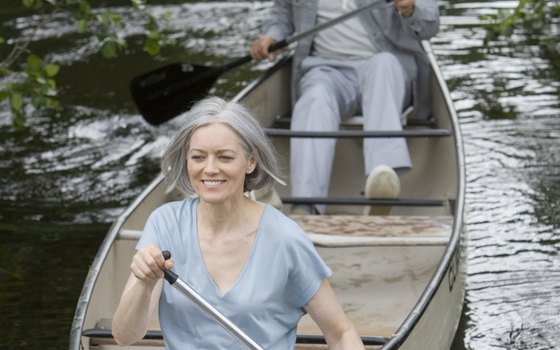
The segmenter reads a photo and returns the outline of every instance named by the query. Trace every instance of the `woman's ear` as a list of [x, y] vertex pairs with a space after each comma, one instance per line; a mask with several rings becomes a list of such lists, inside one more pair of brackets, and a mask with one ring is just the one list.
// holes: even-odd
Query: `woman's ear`
[[251, 174], [255, 169], [257, 165], [257, 160], [255, 154], [252, 154], [249, 159], [249, 164], [246, 171], [246, 174]]

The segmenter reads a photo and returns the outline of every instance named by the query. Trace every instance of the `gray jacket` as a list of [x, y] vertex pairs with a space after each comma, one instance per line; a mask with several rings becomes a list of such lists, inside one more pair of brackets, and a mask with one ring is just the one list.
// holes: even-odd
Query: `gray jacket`
[[[416, 0], [414, 14], [406, 18], [401, 17], [396, 11], [393, 2], [386, 3], [382, 0], [377, 0], [381, 5], [359, 14], [362, 23], [377, 47], [382, 51], [393, 53], [399, 60], [408, 75], [412, 77], [415, 118], [425, 118], [431, 113], [429, 79], [430, 73], [428, 59], [422, 48], [420, 41], [427, 40], [436, 35], [439, 29], [439, 12], [436, 0]], [[311, 28], [316, 24], [317, 0], [275, 0], [265, 24], [265, 34], [273, 37], [278, 40], [284, 39], [294, 33], [298, 33]], [[293, 97], [297, 96], [297, 83], [301, 77], [301, 61], [310, 54], [313, 39], [312, 35], [299, 40], [295, 49], [292, 82]], [[359, 8], [371, 1], [365, 0], [355, 0]]]

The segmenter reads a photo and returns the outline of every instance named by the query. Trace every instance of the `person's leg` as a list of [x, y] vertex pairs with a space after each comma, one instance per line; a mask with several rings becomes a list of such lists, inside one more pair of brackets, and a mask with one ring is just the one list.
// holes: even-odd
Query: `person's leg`
[[[345, 115], [357, 107], [357, 86], [349, 81], [342, 72], [332, 67], [322, 65], [318, 65], [309, 69], [300, 82], [300, 96], [296, 103], [292, 114], [291, 129], [299, 131], [338, 131], [341, 115]], [[291, 138], [291, 159], [290, 163], [291, 171], [291, 191], [293, 197], [326, 197], [328, 192], [336, 143], [336, 139], [332, 138], [323, 139], [313, 138]], [[320, 212], [324, 211], [324, 205], [314, 207]]]
[[[362, 65], [362, 71], [360, 75], [360, 86], [362, 94], [362, 110], [364, 117], [364, 130], [402, 130], [402, 124], [400, 118], [402, 112], [410, 102], [411, 88], [411, 82], [395, 56], [389, 53], [379, 53]], [[364, 141], [364, 157], [366, 176], [377, 166], [386, 165], [395, 168], [411, 168], [411, 162], [405, 138], [369, 138]]]
[[[396, 57], [388, 53], [381, 53], [364, 63], [360, 83], [362, 95], [362, 111], [364, 115], [364, 130], [402, 130], [402, 122], [400, 118], [402, 112], [410, 102], [411, 83]], [[397, 198], [400, 193], [400, 182], [395, 168], [406, 169], [410, 168], [411, 162], [406, 142], [403, 138], [372, 138], [364, 140], [364, 158], [366, 175], [365, 198]], [[391, 211], [391, 206], [366, 206], [363, 214], [386, 215]]]

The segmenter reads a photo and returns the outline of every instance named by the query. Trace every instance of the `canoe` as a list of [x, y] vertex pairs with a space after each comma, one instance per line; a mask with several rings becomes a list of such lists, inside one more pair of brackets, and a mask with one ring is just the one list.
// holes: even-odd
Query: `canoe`
[[[333, 271], [331, 282], [346, 312], [356, 327], [368, 349], [450, 349], [461, 317], [465, 290], [465, 251], [466, 241], [463, 221], [465, 193], [465, 166], [460, 128], [447, 87], [428, 42], [422, 42], [430, 61], [433, 110], [430, 118], [421, 120], [414, 117], [414, 111], [408, 111], [406, 128], [401, 132], [364, 132], [361, 127], [361, 117], [357, 116], [344, 123], [337, 133], [303, 135], [289, 131], [291, 58], [287, 55], [257, 79], [249, 84], [234, 98], [253, 110], [275, 145], [283, 163], [289, 164], [289, 137], [336, 137], [338, 141], [328, 198], [297, 198], [289, 196], [289, 178], [287, 186], [278, 185], [275, 189], [282, 201], [280, 208], [287, 212], [292, 203], [315, 203], [326, 204], [325, 215], [293, 216], [309, 235], [323, 258]], [[114, 222], [93, 261], [78, 302], [71, 330], [69, 346], [70, 350], [111, 349], [116, 346], [111, 334], [111, 320], [130, 271], [129, 267], [136, 243], [149, 214], [156, 208], [169, 201], [182, 199], [178, 193], [165, 194], [163, 178], [160, 174]], [[364, 174], [361, 148], [363, 137], [406, 137], [414, 167], [401, 177], [401, 196], [397, 199], [365, 199], [363, 195]], [[297, 349], [317, 349], [326, 348], [320, 331], [311, 318], [304, 316], [298, 326]], [[145, 338], [129, 348], [140, 349], [162, 349], [163, 341], [158, 320], [154, 319]], [[381, 205], [392, 207], [388, 215], [363, 215], [365, 205]], [[251, 193], [258, 199], [266, 202], [268, 198], [260, 193]]]

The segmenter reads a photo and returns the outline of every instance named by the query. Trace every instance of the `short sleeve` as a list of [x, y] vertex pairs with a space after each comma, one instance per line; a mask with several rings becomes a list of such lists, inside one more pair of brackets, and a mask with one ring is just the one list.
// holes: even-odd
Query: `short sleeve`
[[136, 245], [136, 249], [144, 248], [151, 244], [158, 246], [161, 250], [169, 250], [178, 244], [177, 240], [180, 239], [180, 232], [185, 229], [182, 226], [182, 219], [185, 207], [191, 204], [189, 201], [182, 201], [180, 202], [170, 202], [163, 205], [154, 210], [149, 216], [140, 239]]
[[141, 236], [136, 246], [136, 249], [144, 248], [152, 244], [153, 244], [159, 247], [161, 244], [158, 233], [158, 217], [160, 216], [158, 208], [153, 212], [149, 216]]
[[321, 283], [325, 278], [329, 278], [332, 274], [331, 270], [322, 259], [316, 249], [312, 242], [302, 229], [298, 225], [292, 243], [288, 249], [288, 257], [291, 267], [289, 275], [289, 285], [291, 286], [288, 296], [295, 302], [295, 306], [300, 307], [304, 307], [312, 298], [317, 292]]

